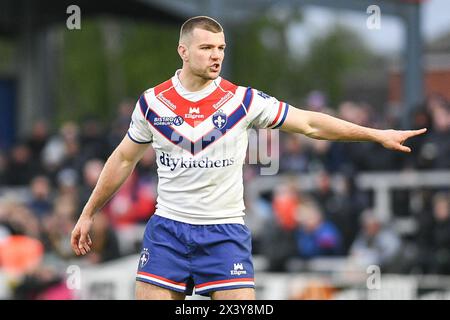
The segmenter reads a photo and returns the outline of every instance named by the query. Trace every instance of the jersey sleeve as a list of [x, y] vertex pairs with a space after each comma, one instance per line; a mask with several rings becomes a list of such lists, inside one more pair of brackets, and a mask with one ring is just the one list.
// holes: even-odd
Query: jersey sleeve
[[132, 114], [131, 119], [130, 125], [127, 133], [130, 139], [135, 142], [140, 144], [151, 143], [153, 138], [153, 135], [150, 128], [148, 123], [145, 117], [148, 111], [148, 107], [145, 101], [144, 95], [142, 95], [136, 105]]
[[268, 128], [275, 129], [280, 127], [284, 122], [286, 118], [289, 106], [288, 104], [277, 99], [273, 97], [255, 89], [249, 89], [253, 91], [253, 95], [251, 103], [248, 110], [248, 115], [251, 125], [261, 128]]

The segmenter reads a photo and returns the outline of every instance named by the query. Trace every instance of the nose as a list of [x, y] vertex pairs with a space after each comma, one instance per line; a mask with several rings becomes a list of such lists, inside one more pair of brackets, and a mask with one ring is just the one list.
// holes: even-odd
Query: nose
[[221, 58], [221, 51], [218, 49], [213, 49], [211, 55], [211, 59], [213, 60], [217, 60]]

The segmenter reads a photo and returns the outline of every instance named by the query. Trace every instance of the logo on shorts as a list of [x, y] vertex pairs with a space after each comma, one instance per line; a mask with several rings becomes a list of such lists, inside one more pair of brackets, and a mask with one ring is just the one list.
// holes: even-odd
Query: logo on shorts
[[246, 269], [245, 271], [242, 263], [234, 263], [233, 270], [230, 270], [230, 274], [233, 275], [237, 275], [239, 276], [243, 274], [247, 274]]
[[148, 249], [146, 248], [144, 248], [140, 255], [139, 264], [140, 268], [142, 268], [146, 265], [149, 260], [149, 256]]

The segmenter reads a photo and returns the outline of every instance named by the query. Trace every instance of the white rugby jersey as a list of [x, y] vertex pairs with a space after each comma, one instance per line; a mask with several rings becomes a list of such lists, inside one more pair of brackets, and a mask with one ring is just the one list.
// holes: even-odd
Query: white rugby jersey
[[243, 191], [243, 167], [248, 142], [247, 129], [252, 126], [263, 128], [279, 128], [287, 116], [289, 105], [255, 89], [237, 86], [226, 80], [219, 77], [207, 87], [197, 92], [188, 92], [180, 83], [177, 72], [173, 78], [144, 92], [139, 99], [133, 112], [128, 137], [136, 143], [151, 143], [157, 155], [158, 175], [158, 193], [156, 214], [174, 220], [195, 224], [243, 223], [244, 210]]

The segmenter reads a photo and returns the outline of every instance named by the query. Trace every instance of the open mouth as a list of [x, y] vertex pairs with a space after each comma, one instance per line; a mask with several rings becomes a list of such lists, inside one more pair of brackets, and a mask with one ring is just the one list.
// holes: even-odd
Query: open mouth
[[214, 64], [209, 68], [214, 71], [218, 71], [220, 67], [220, 64], [216, 63], [217, 64]]

